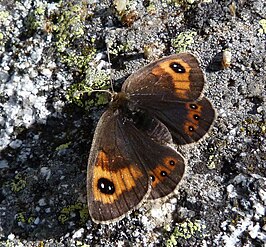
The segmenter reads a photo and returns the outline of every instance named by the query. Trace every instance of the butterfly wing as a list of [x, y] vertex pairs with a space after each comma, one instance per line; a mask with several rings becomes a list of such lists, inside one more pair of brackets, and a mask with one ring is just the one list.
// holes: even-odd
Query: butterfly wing
[[122, 90], [126, 93], [130, 95], [130, 100], [159, 120], [168, 128], [176, 144], [187, 144], [197, 141], [205, 135], [209, 130], [215, 118], [215, 111], [210, 102], [207, 98], [201, 98], [201, 94], [205, 80], [204, 75], [199, 66], [198, 60], [191, 54], [185, 53], [169, 56], [154, 62], [141, 69], [127, 79], [123, 86]]
[[150, 180], [143, 165], [139, 162], [137, 158], [130, 148], [129, 141], [126, 137], [123, 129], [121, 129], [121, 124], [119, 118], [119, 114], [114, 114], [109, 108], [102, 116], [96, 128], [88, 163], [87, 191], [88, 195], [88, 206], [91, 217], [96, 222], [107, 223], [114, 220], [118, 220], [128, 212], [137, 207], [145, 197], [150, 188]]
[[[88, 204], [90, 215], [95, 222], [107, 223], [118, 220], [133, 209], [138, 208], [146, 197], [155, 198], [165, 196], [172, 192], [180, 181], [183, 175], [185, 167], [185, 162], [182, 156], [173, 149], [161, 143], [169, 142], [169, 132], [167, 128], [157, 120], [144, 113], [133, 117], [124, 116], [122, 113], [115, 114], [109, 109], [102, 116], [97, 126], [88, 164], [88, 176], [87, 180], [88, 194]], [[164, 181], [164, 185], [160, 186], [162, 181]], [[158, 140], [160, 135], [163, 140]], [[152, 193], [149, 192], [152, 186]]]
[[153, 95], [160, 96], [161, 99], [166, 98], [169, 100], [177, 100], [189, 102], [199, 98], [202, 92], [205, 81], [205, 78], [198, 61], [194, 55], [187, 53], [179, 53], [181, 54], [176, 54], [163, 58], [151, 63], [143, 68], [130, 75], [123, 85], [122, 90], [130, 95], [145, 95], [149, 96]]
[[203, 98], [193, 102], [181, 102], [177, 100], [175, 101], [171, 100], [171, 101], [164, 99], [162, 100], [158, 97], [141, 97], [141, 100], [139, 102], [139, 108], [144, 109], [163, 123], [167, 127], [170, 132], [174, 142], [179, 145], [187, 144], [195, 142], [199, 140], [208, 132], [212, 125], [214, 121], [216, 113], [212, 105], [208, 99], [204, 97]]
[[185, 170], [185, 160], [179, 153], [168, 145], [168, 143], [172, 143], [172, 138], [170, 138], [168, 128], [161, 122], [157, 119], [153, 117], [146, 111], [137, 110], [137, 113], [133, 113], [134, 117], [132, 117], [123, 123], [127, 130], [127, 137], [130, 141], [133, 151], [138, 157], [140, 162], [144, 165], [145, 169], [151, 180], [151, 185], [152, 189], [149, 195], [149, 199], [155, 199], [166, 196], [173, 192], [183, 177]]

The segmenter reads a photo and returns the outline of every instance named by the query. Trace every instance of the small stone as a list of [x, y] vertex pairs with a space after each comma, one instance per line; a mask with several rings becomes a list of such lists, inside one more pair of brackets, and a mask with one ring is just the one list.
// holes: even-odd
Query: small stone
[[7, 81], [9, 77], [9, 74], [6, 72], [2, 70], [1, 72], [0, 70], [0, 81], [3, 83]]
[[46, 213], [50, 213], [51, 212], [51, 208], [46, 208], [45, 211]]
[[40, 223], [40, 219], [41, 218], [37, 217], [34, 222], [35, 225], [38, 225]]
[[8, 235], [8, 239], [12, 241], [15, 239], [15, 235], [12, 233]]
[[259, 189], [259, 193], [258, 191], [260, 197], [263, 202], [264, 200], [264, 204], [266, 204], [266, 191], [262, 189]]
[[233, 198], [237, 196], [237, 192], [236, 194], [235, 189], [233, 185], [231, 184], [230, 183], [227, 187], [227, 191], [228, 195], [229, 198]]
[[47, 182], [48, 179], [49, 181], [49, 179], [51, 175], [51, 170], [47, 167], [42, 167], [40, 170], [40, 172], [41, 176], [45, 178]]
[[48, 78], [50, 78], [52, 75], [52, 71], [50, 69], [44, 68], [41, 72], [41, 74], [47, 77]]
[[20, 147], [22, 145], [22, 141], [18, 139], [17, 139], [13, 141], [8, 145], [13, 149], [16, 149]]
[[253, 207], [254, 207], [256, 211], [256, 215], [257, 214], [262, 216], [265, 215], [265, 208], [262, 204], [258, 203], [255, 203]]
[[39, 206], [44, 206], [48, 204], [44, 201], [46, 200], [42, 198], [42, 200], [41, 198], [38, 202]]
[[81, 238], [84, 232], [84, 228], [82, 228], [80, 229], [73, 234], [73, 238], [75, 239], [76, 238]]
[[8, 168], [9, 166], [8, 167], [8, 162], [5, 160], [0, 160], [0, 169], [4, 168]]
[[251, 225], [248, 227], [250, 237], [253, 239], [255, 239], [257, 237], [260, 227], [258, 223], [257, 222], [255, 226]]

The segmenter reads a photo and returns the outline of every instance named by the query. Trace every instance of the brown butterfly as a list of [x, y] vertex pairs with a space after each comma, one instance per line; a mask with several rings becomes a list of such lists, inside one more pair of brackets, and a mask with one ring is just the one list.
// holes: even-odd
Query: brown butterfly
[[107, 223], [119, 220], [134, 209], [139, 208], [145, 199], [155, 199], [167, 196], [174, 191], [181, 180], [185, 170], [185, 161], [181, 154], [171, 147], [173, 143], [180, 145], [196, 142], [208, 132], [215, 118], [215, 110], [208, 99], [201, 96], [205, 81], [204, 75], [195, 56], [188, 53], [181, 53], [163, 58], [153, 62], [129, 76], [122, 86], [121, 92], [113, 94], [109, 107], [101, 117], [96, 128], [88, 162], [87, 188], [89, 213], [93, 221], [97, 223]]

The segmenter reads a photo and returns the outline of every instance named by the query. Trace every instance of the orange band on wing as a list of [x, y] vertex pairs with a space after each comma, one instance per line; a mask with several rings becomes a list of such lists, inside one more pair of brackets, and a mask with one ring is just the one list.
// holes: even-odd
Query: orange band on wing
[[[154, 68], [152, 71], [153, 74], [159, 77], [163, 75], [163, 74], [167, 74], [171, 76], [172, 77], [172, 81], [174, 88], [175, 92], [178, 96], [182, 98], [187, 99], [187, 91], [190, 91], [190, 87], [191, 83], [189, 78], [190, 74], [191, 67], [181, 59], [174, 59], [172, 60], [168, 60], [159, 64], [159, 66]], [[170, 67], [171, 63], [178, 63], [182, 66], [183, 66], [186, 72], [184, 73], [177, 73]]]
[[[162, 161], [164, 161], [164, 165], [157, 165], [155, 169], [152, 170], [153, 175], [158, 179], [153, 180], [152, 187], [154, 187], [163, 180], [164, 180], [165, 176], [164, 178], [161, 174], [163, 172], [167, 172], [165, 173], [170, 174], [176, 167], [177, 164], [178, 166], [177, 160], [171, 157], [167, 157]], [[171, 166], [171, 162], [175, 162], [172, 164]]]
[[[109, 159], [104, 152], [100, 152], [98, 156], [98, 162], [95, 166], [93, 172], [94, 176], [93, 177], [93, 185], [92, 183], [93, 189], [94, 199], [104, 204], [111, 204], [115, 202], [124, 191], [128, 191], [132, 190], [132, 188], [136, 187], [136, 180], [143, 176], [142, 173], [136, 166], [130, 165], [128, 167], [122, 168], [116, 171], [112, 171], [108, 170], [110, 163], [117, 163], [118, 158], [120, 163], [122, 161], [122, 157], [114, 157], [113, 159]], [[98, 187], [98, 181], [102, 178], [107, 179], [113, 184], [114, 188], [114, 194], [106, 194], [101, 191]]]

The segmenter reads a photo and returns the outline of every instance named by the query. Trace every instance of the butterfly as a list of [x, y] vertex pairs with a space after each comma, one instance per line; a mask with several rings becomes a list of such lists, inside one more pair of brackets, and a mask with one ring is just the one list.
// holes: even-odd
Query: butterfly
[[189, 53], [181, 53], [162, 58], [145, 66], [129, 76], [123, 84], [121, 92], [113, 93], [111, 101], [108, 108], [101, 117], [96, 128], [88, 160], [87, 179], [87, 194], [89, 214], [95, 223], [108, 223], [118, 221], [133, 210], [138, 209], [144, 200], [152, 200], [170, 195], [180, 182], [184, 174], [186, 163], [184, 157], [173, 148], [173, 144], [182, 145], [196, 142], [200, 139], [210, 130], [215, 118], [215, 110], [210, 102], [202, 93], [205, 82], [205, 77], [196, 57]]

